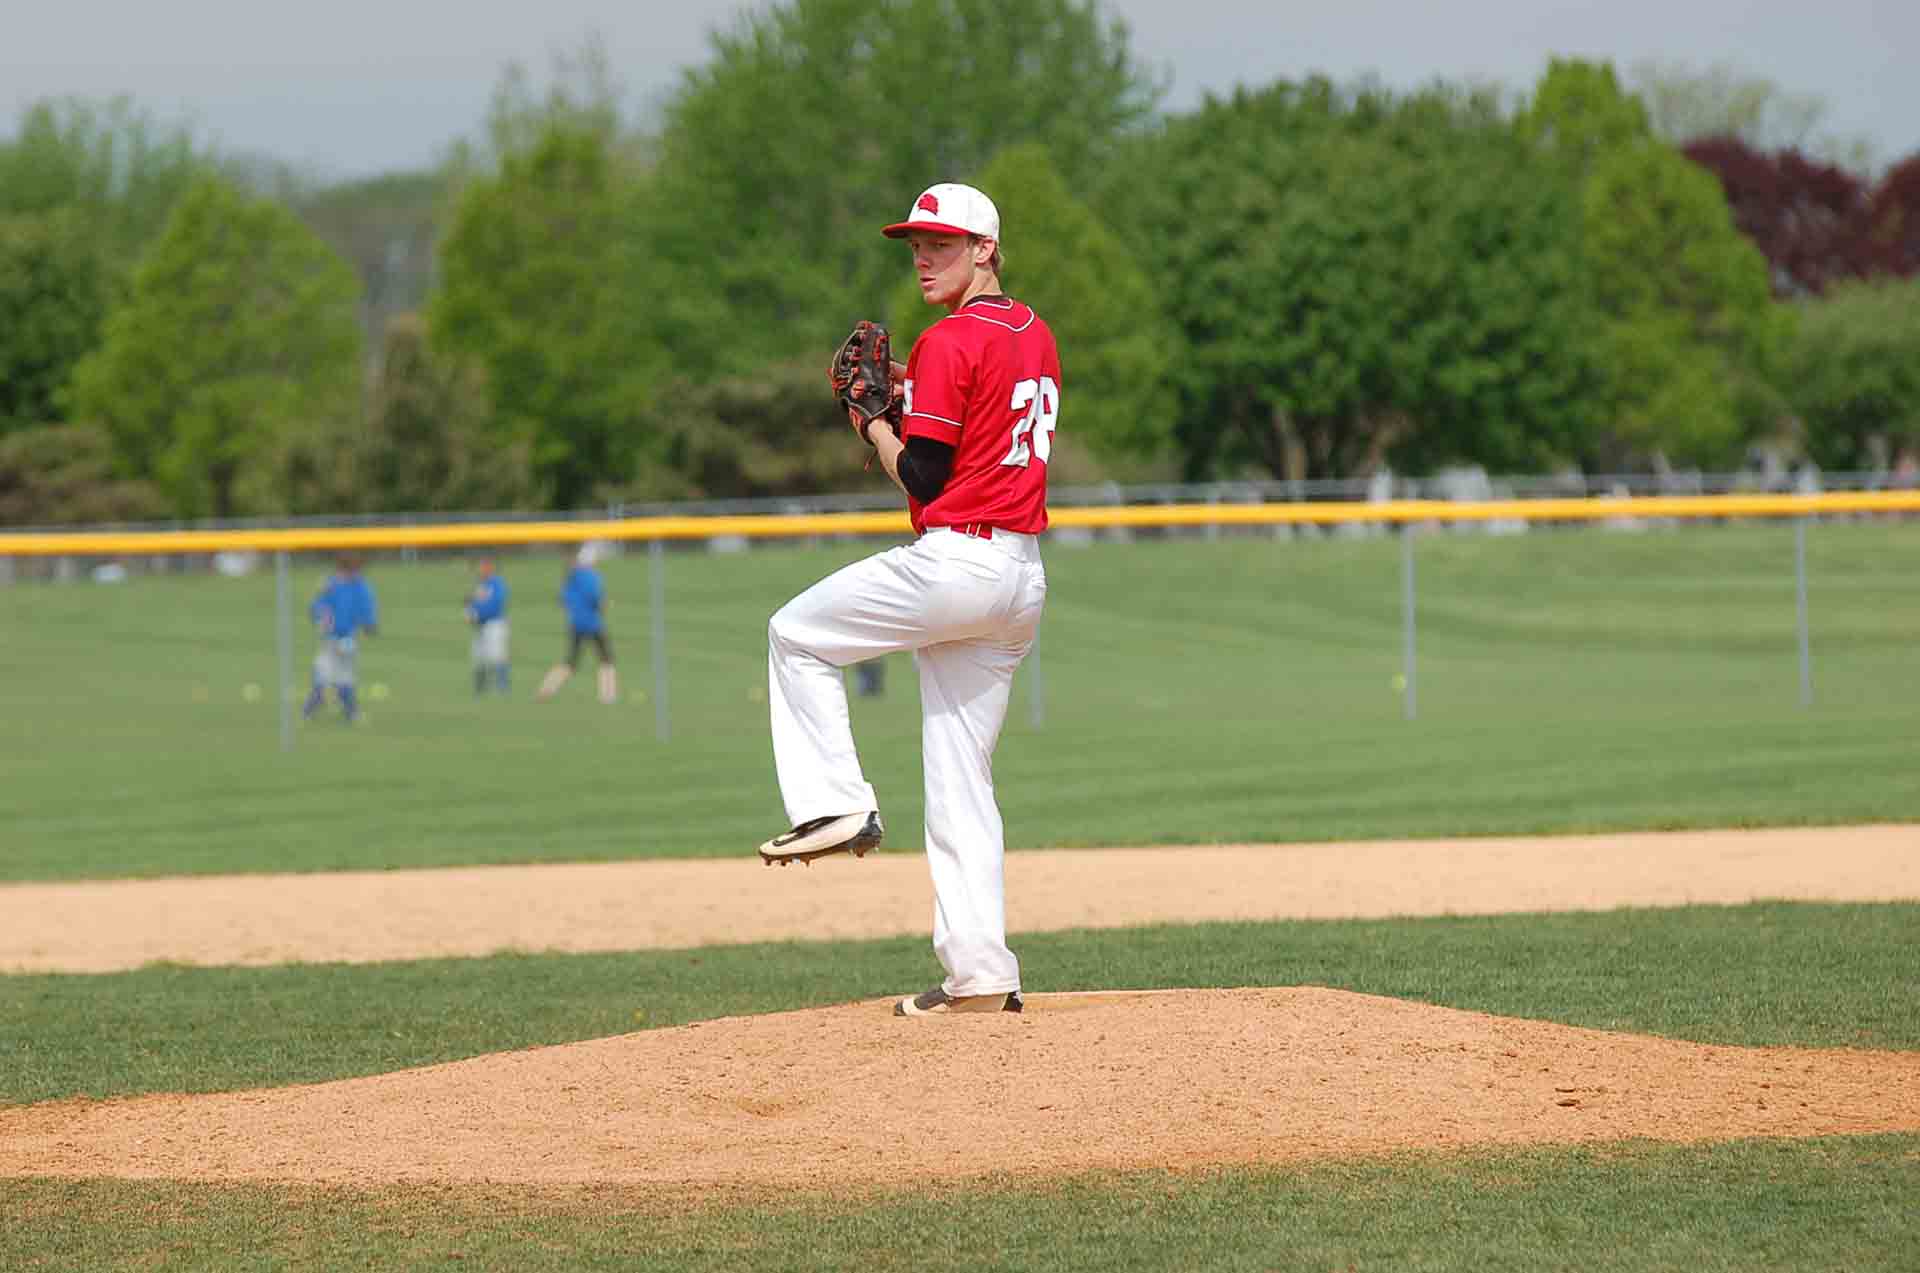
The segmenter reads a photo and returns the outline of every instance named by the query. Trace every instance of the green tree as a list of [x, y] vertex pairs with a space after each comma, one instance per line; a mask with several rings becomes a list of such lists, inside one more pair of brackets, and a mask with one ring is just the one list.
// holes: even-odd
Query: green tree
[[1785, 314], [1772, 302], [1767, 267], [1759, 251], [1736, 229], [1714, 176], [1659, 143], [1615, 149], [1597, 163], [1586, 189], [1585, 248], [1597, 301], [1606, 319], [1600, 332], [1613, 385], [1611, 445], [1642, 455], [1658, 450], [1671, 459], [1709, 465], [1727, 462], [1766, 422], [1742, 413], [1741, 406], [1777, 355]]
[[490, 434], [487, 397], [481, 375], [435, 354], [429, 345], [424, 322], [416, 315], [401, 315], [389, 323], [368, 416], [367, 435], [356, 462], [357, 487], [364, 507], [379, 511], [500, 510], [534, 507], [536, 489], [528, 443], [499, 444]]
[[290, 430], [355, 411], [358, 374], [357, 288], [350, 269], [286, 209], [272, 201], [250, 198], [218, 178], [203, 178], [181, 200], [133, 275], [130, 297], [107, 320], [102, 345], [76, 368], [72, 391], [73, 415], [107, 427], [124, 472], [156, 481], [182, 516], [226, 516], [274, 506], [274, 493], [249, 479]]
[[1538, 463], [1563, 451], [1581, 423], [1593, 375], [1586, 306], [1569, 249], [1578, 212], [1569, 185], [1539, 170], [1488, 101], [1438, 90], [1399, 100], [1382, 93], [1345, 94], [1322, 80], [1211, 100], [1193, 116], [1176, 120], [1128, 166], [1134, 217], [1128, 228], [1186, 342], [1173, 372], [1181, 398], [1179, 434], [1188, 473], [1195, 478], [1252, 465], [1278, 476], [1341, 477], [1364, 473], [1386, 460], [1410, 466], [1467, 458], [1498, 466]]
[[39, 101], [24, 109], [15, 136], [0, 143], [0, 214], [75, 210], [101, 239], [103, 248], [120, 264], [130, 263], [162, 229], [176, 201], [215, 164], [212, 156], [199, 150], [185, 128], [164, 128], [123, 98], [102, 105], [79, 99]]
[[441, 253], [441, 283], [428, 308], [429, 327], [436, 347], [484, 369], [498, 437], [527, 444], [546, 500], [561, 507], [578, 504], [599, 484], [624, 480], [647, 441], [637, 422], [654, 382], [670, 362], [665, 336], [691, 301], [650, 269], [657, 259], [644, 232], [648, 194], [642, 182], [622, 168], [615, 135], [606, 128], [563, 118], [550, 121], [530, 149], [503, 155], [497, 174], [473, 181], [462, 194]]
[[1920, 279], [1841, 284], [1820, 299], [1806, 303], [1784, 359], [1786, 393], [1802, 424], [1807, 453], [1824, 468], [1862, 470], [1881, 466], [1896, 449], [1920, 447]]
[[[1173, 405], [1166, 377], [1175, 338], [1145, 268], [1125, 243], [1073, 194], [1042, 144], [1024, 143], [1005, 148], [973, 179], [995, 202], [1002, 219], [1005, 288], [1034, 306], [1054, 332], [1063, 359], [1064, 426], [1102, 456], [1152, 455], [1170, 443]], [[946, 312], [926, 304], [909, 267], [906, 249], [896, 246], [894, 268], [898, 274], [891, 311], [897, 358], [904, 362], [915, 338]]]
[[1657, 455], [1702, 464], [1727, 463], [1741, 443], [1764, 427], [1772, 397], [1765, 385], [1787, 319], [1771, 300], [1766, 261], [1737, 230], [1717, 180], [1653, 134], [1644, 106], [1621, 89], [1610, 65], [1555, 59], [1515, 124], [1516, 132], [1548, 166], [1556, 167], [1582, 189], [1578, 257], [1600, 317], [1596, 331], [1608, 375], [1602, 401], [1606, 424], [1579, 448], [1581, 461], [1608, 469]]
[[1645, 103], [1623, 89], [1611, 64], [1572, 59], [1553, 58], [1525, 107], [1515, 117], [1515, 130], [1522, 139], [1584, 179], [1605, 154], [1645, 143], [1652, 135], [1652, 126]]
[[0, 436], [16, 429], [56, 422], [60, 417], [55, 398], [70, 377], [73, 366], [95, 345], [113, 297], [114, 281], [97, 239], [76, 209], [62, 208], [46, 212], [0, 215]]
[[628, 481], [599, 489], [601, 500], [727, 499], [829, 493], [859, 484], [868, 450], [848, 429], [845, 415], [826, 387], [821, 359], [803, 358], [772, 364], [745, 374], [709, 380], [678, 377], [664, 385], [642, 415], [644, 431], [659, 440]]
[[290, 203], [301, 219], [353, 266], [362, 283], [362, 337], [369, 348], [377, 347], [391, 320], [421, 310], [427, 302], [434, 269], [439, 226], [451, 198], [448, 178], [438, 170], [394, 174], [331, 185], [301, 194]]
[[1113, 156], [1119, 137], [1148, 119], [1161, 88], [1133, 59], [1125, 25], [1104, 19], [1096, 0], [793, 0], [743, 15], [731, 29], [714, 34], [712, 58], [689, 72], [665, 112], [660, 173], [667, 215], [657, 226], [666, 256], [704, 264], [699, 289], [722, 302], [721, 327], [690, 333], [694, 341], [734, 351], [736, 367], [832, 348], [854, 319], [891, 295], [899, 265], [876, 230], [902, 215], [924, 186], [981, 171], [997, 149], [1026, 140], [1043, 143], [1071, 187], [1084, 188]]
[[102, 105], [73, 99], [32, 103], [21, 112], [16, 133], [0, 141], [0, 431], [58, 420], [55, 397], [70, 380], [75, 363], [98, 343], [106, 311], [120, 300], [135, 259], [159, 231], [177, 198], [212, 165], [184, 129], [163, 129], [123, 99]]
[[0, 439], [0, 525], [17, 526], [155, 521], [167, 515], [168, 504], [159, 491], [146, 481], [124, 478], [116, 473], [111, 440], [103, 430], [95, 426], [51, 425], [22, 429]]

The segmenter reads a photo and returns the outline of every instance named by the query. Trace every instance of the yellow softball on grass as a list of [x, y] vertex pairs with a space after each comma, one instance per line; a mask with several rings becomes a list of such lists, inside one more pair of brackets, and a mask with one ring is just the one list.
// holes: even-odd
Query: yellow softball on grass
[[384, 682], [374, 682], [369, 689], [369, 697], [376, 701], [385, 701], [389, 696], [389, 688]]
[[248, 702], [258, 702], [262, 696], [262, 689], [258, 683], [249, 682], [243, 685], [241, 693], [244, 700]]

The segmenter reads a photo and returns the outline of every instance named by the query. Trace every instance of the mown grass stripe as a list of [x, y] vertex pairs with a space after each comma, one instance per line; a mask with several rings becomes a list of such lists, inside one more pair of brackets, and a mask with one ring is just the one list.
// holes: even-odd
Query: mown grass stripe
[[[367, 965], [304, 965], [256, 969], [151, 968], [121, 975], [0, 977], [0, 1101], [15, 1103], [78, 1095], [98, 1097], [160, 1091], [201, 1092], [327, 1080], [719, 1017], [818, 1006], [921, 989], [939, 975], [924, 938], [870, 942], [792, 943], [609, 955], [531, 955]], [[1032, 991], [1318, 984], [1506, 1015], [1726, 1044], [1920, 1049], [1920, 904], [1767, 904], [1528, 916], [1173, 926], [1029, 935], [1015, 940]]]
[[1055, 1181], [1005, 1180], [900, 1194], [878, 1181], [802, 1182], [774, 1197], [713, 1197], [694, 1207], [605, 1190], [553, 1192], [414, 1187], [370, 1195], [348, 1191], [112, 1181], [0, 1180], [0, 1266], [11, 1268], [263, 1269], [280, 1267], [552, 1270], [645, 1269], [668, 1273], [717, 1273], [734, 1270], [1051, 1273], [1318, 1270], [1610, 1270], [1631, 1273], [1830, 1269], [1908, 1271], [1920, 1246], [1920, 1135], [1680, 1146], [1627, 1144], [1322, 1164], [1302, 1168], [1104, 1175]]

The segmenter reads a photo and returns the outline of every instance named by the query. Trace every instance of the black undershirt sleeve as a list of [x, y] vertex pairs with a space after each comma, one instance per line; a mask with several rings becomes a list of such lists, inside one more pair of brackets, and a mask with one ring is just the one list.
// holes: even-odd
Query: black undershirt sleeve
[[950, 476], [956, 448], [931, 438], [917, 435], [909, 438], [898, 460], [897, 471], [903, 486], [913, 498], [923, 504], [931, 503], [943, 490]]

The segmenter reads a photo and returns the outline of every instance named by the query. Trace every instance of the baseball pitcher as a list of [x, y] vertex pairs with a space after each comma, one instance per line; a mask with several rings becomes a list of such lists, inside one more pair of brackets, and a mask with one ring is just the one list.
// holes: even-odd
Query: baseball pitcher
[[852, 735], [841, 668], [898, 650], [913, 650], [921, 687], [927, 852], [934, 891], [933, 946], [947, 974], [939, 986], [895, 1004], [896, 1016], [1021, 1010], [1019, 964], [1006, 943], [1002, 820], [994, 796], [992, 760], [1016, 670], [1034, 642], [1047, 591], [1037, 536], [1045, 529], [1047, 466], [1060, 407], [1061, 371], [1054, 337], [1033, 309], [1001, 291], [1000, 218], [993, 201], [972, 186], [939, 183], [918, 196], [906, 220], [884, 227], [883, 235], [906, 241], [924, 300], [948, 311], [915, 344], [905, 365], [892, 362], [884, 329], [863, 322], [836, 357], [828, 375], [856, 430], [906, 497], [917, 540], [854, 563], [813, 585], [779, 610], [769, 623], [769, 694], [775, 767], [791, 829], [760, 846], [763, 860], [785, 864], [845, 851], [861, 857], [884, 835], [874, 788], [864, 778]]

